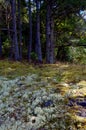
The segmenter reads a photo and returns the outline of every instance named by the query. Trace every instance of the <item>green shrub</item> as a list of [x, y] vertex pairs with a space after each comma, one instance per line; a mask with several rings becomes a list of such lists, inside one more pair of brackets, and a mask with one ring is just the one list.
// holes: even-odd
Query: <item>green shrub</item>
[[31, 52], [31, 59], [33, 60], [37, 60], [38, 58], [37, 59], [37, 54], [35, 52]]

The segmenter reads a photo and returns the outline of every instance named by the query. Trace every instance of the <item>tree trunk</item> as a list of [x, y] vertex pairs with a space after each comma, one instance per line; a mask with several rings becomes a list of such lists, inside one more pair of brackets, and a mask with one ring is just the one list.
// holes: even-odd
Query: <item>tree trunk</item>
[[50, 6], [47, 2], [46, 12], [47, 10], [46, 17], [46, 62], [49, 63], [50, 63], [50, 41], [51, 43], [50, 38], [50, 34], [51, 36], [50, 31]]
[[20, 55], [20, 60], [22, 60], [22, 27], [21, 14], [21, 0], [18, 0], [18, 23], [19, 35], [19, 43]]
[[50, 24], [51, 28], [50, 27], [51, 31], [51, 35], [50, 39], [51, 39], [50, 52], [50, 63], [54, 63], [54, 24], [53, 15], [51, 18], [51, 26]]
[[32, 60], [31, 59], [31, 55], [32, 45], [32, 17], [31, 4], [31, 0], [29, 0], [29, 8], [28, 6], [29, 12], [29, 39], [28, 52], [28, 61]]
[[46, 16], [46, 62], [49, 63], [54, 63], [54, 22], [52, 14], [52, 9], [49, 1], [47, 2], [46, 11], [47, 11]]
[[42, 53], [41, 48], [40, 35], [40, 16], [39, 12], [40, 8], [40, 4], [39, 0], [36, 0], [36, 53], [38, 58], [38, 62], [42, 62]]
[[1, 34], [0, 35], [0, 57], [2, 57], [2, 45]]
[[[10, 26], [8, 22], [7, 28], [9, 41], [10, 43], [10, 48], [9, 57], [12, 61], [13, 51], [13, 47], [12, 49], [13, 42], [12, 44], [13, 41], [11, 37], [10, 28]], [[13, 32], [12, 31], [12, 33], [13, 33]]]
[[13, 33], [13, 38], [14, 52], [14, 56], [15, 60], [19, 60], [19, 51], [18, 42], [17, 35], [16, 22], [16, 0], [11, 0], [11, 4], [12, 12], [12, 19]]

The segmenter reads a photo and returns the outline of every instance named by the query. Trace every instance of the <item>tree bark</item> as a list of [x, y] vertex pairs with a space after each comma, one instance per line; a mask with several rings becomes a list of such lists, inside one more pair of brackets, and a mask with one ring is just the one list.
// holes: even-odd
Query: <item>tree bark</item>
[[51, 28], [50, 27], [51, 31], [51, 35], [50, 39], [51, 39], [50, 52], [50, 63], [54, 63], [54, 20], [52, 15], [51, 20], [51, 26], [50, 24]]
[[29, 8], [28, 6], [29, 12], [29, 38], [28, 51], [28, 61], [32, 60], [31, 59], [31, 55], [32, 47], [32, 17], [31, 4], [31, 0], [29, 0]]
[[52, 8], [49, 1], [47, 1], [46, 10], [46, 62], [49, 63], [54, 63], [54, 22], [52, 14]]
[[22, 27], [21, 14], [21, 0], [18, 0], [18, 23], [19, 35], [19, 50], [20, 54], [19, 52], [20, 56], [20, 60], [22, 60]]
[[50, 41], [51, 43], [50, 38], [50, 6], [47, 2], [46, 12], [47, 10], [46, 15], [46, 62], [49, 63], [50, 63]]
[[41, 48], [40, 35], [40, 13], [39, 12], [40, 8], [40, 4], [39, 0], [36, 0], [36, 53], [38, 58], [38, 62], [42, 62], [42, 53]]
[[19, 50], [18, 43], [17, 34], [16, 21], [16, 0], [11, 0], [11, 4], [12, 12], [12, 20], [13, 32], [14, 32], [13, 34], [13, 38], [14, 52], [14, 56], [15, 60], [19, 60]]
[[0, 57], [2, 57], [2, 45], [1, 34], [0, 35]]

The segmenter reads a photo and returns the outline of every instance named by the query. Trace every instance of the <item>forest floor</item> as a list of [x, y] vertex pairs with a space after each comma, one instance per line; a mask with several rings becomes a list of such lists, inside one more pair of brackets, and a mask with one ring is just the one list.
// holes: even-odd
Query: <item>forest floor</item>
[[31, 65], [26, 62], [15, 62], [4, 60], [6, 61], [0, 61], [0, 130], [86, 130], [86, 65], [75, 64], [69, 63], [62, 63], [58, 62], [57, 64], [50, 64], [52, 65], [47, 64], [37, 65], [31, 64]]

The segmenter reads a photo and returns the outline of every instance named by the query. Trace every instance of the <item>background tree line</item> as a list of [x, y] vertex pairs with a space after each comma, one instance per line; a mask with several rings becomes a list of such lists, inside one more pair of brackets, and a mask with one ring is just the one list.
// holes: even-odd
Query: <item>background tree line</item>
[[[76, 48], [74, 47], [79, 46], [81, 47], [77, 50], [79, 51], [83, 50], [82, 54], [86, 55], [86, 20], [83, 15], [80, 11], [86, 9], [86, 0], [76, 0], [78, 1], [70, 0], [55, 0], [51, 1], [49, 0], [0, 0], [0, 57], [9, 57], [9, 59], [13, 59], [17, 61], [18, 60], [27, 59], [29, 62], [34, 61], [41, 63], [44, 61], [44, 62], [49, 63], [55, 63], [56, 60], [66, 61], [67, 60], [72, 61], [72, 59], [73, 53], [69, 52], [74, 52]], [[72, 51], [70, 51], [70, 46], [72, 47]]]

